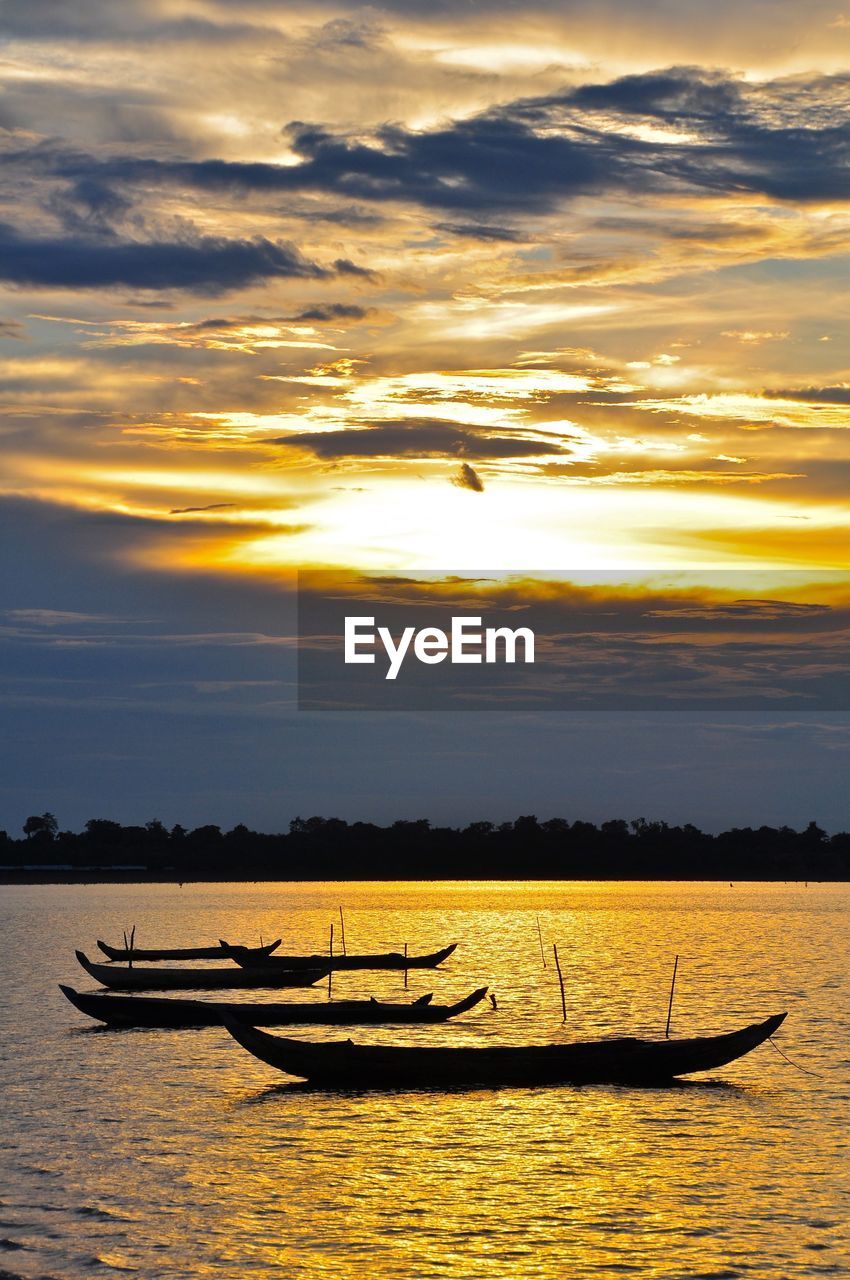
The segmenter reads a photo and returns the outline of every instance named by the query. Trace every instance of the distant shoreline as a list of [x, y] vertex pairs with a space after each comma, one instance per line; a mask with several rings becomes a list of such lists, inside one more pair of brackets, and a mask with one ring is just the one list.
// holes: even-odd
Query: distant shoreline
[[699, 883], [740, 885], [749, 884], [786, 884], [809, 885], [848, 884], [850, 879], [844, 878], [743, 877], [738, 880], [702, 874], [669, 876], [647, 875], [623, 876], [601, 876], [575, 875], [571, 876], [499, 875], [487, 877], [472, 875], [430, 875], [394, 876], [380, 875], [332, 876], [316, 878], [276, 876], [216, 876], [206, 875], [180, 878], [173, 876], [105, 873], [101, 874], [86, 873], [75, 876], [71, 873], [49, 874], [2, 872], [0, 876], [0, 885], [81, 885], [114, 884], [130, 885], [169, 884], [181, 886], [203, 884], [282, 884], [415, 883], [553, 883], [594, 884], [617, 883]]
[[285, 832], [264, 833], [240, 824], [226, 831], [212, 823], [189, 830], [178, 823], [169, 830], [158, 819], [130, 827], [108, 819], [89, 819], [81, 832], [61, 830], [54, 814], [28, 816], [19, 840], [0, 830], [0, 883], [162, 883], [217, 882], [486, 881], [589, 881], [850, 882], [850, 831], [830, 833], [813, 821], [800, 831], [787, 826], [736, 827], [710, 834], [691, 824], [672, 825], [660, 820], [614, 818], [600, 823], [523, 814], [510, 822], [476, 821], [462, 827], [434, 826], [429, 819], [399, 820], [387, 826], [317, 816], [291, 819]]

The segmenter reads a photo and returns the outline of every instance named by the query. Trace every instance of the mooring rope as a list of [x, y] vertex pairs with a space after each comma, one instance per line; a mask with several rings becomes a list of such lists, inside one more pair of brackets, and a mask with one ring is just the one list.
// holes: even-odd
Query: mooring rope
[[824, 1074], [804, 1067], [798, 1063], [794, 1061], [783, 1052], [775, 1042], [772, 1037], [768, 1037], [768, 1041], [780, 1056], [787, 1062], [801, 1072], [820, 1078], [827, 1078]]

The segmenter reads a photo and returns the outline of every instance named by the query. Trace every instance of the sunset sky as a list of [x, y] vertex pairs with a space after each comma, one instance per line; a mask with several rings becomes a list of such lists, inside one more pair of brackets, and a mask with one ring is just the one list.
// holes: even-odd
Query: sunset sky
[[8, 0], [2, 10], [0, 314], [2, 405], [3, 638], [12, 748], [0, 813], [12, 831], [32, 809], [52, 808], [70, 825], [90, 816], [281, 824], [302, 808], [349, 817], [497, 817], [535, 810], [591, 817], [654, 815], [719, 825], [734, 820], [846, 822], [837, 788], [850, 743], [843, 717], [718, 723], [521, 717], [348, 717], [343, 722], [294, 712], [290, 583], [294, 568], [712, 571], [845, 571], [849, 568], [850, 16], [831, 4], [597, 0], [593, 2], [310, 4], [200, 0]]

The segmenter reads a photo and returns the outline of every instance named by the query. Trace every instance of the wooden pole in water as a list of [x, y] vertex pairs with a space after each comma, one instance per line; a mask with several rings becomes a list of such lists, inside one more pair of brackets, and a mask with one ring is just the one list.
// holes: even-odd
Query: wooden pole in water
[[547, 966], [545, 954], [539, 915], [536, 918], [539, 941], [541, 956], [544, 970]]
[[407, 965], [408, 949], [408, 944], [406, 941], [404, 944], [404, 955], [405, 959], [404, 978], [404, 988], [407, 989], [408, 987], [408, 969]]
[[675, 954], [674, 967], [671, 984], [668, 1008], [668, 1012], [665, 1033], [665, 1038], [669, 1038], [672, 1011], [674, 992], [677, 974], [679, 955]]
[[[331, 921], [330, 928], [329, 953], [331, 963], [333, 959], [334, 925]], [[332, 982], [333, 968], [331, 967], [328, 973], [328, 1000], [331, 1000], [332, 986]]]
[[554, 959], [559, 981], [563, 1016], [563, 1022], [565, 1023], [567, 1018], [564, 983], [559, 960], [557, 945], [553, 944]]
[[341, 937], [342, 951], [343, 955], [347, 955], [345, 936], [345, 930], [343, 908], [340, 903], [339, 911], [341, 930]]

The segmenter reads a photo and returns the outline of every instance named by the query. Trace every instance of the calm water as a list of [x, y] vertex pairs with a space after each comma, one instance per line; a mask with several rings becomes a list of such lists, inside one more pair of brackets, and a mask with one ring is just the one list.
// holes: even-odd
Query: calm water
[[[134, 1274], [145, 1280], [262, 1277], [313, 1280], [335, 1277], [582, 1280], [586, 1277], [808, 1277], [850, 1275], [847, 1248], [850, 971], [847, 964], [850, 888], [833, 886], [484, 884], [102, 886], [0, 887], [3, 1124], [0, 1157], [0, 1271], [61, 1280]], [[430, 990], [447, 1002], [487, 981], [498, 996], [498, 1012], [482, 1005], [458, 1023], [432, 1028], [297, 1029], [288, 1034], [379, 1042], [482, 1044], [580, 1038], [609, 1032], [663, 1034], [673, 954], [682, 953], [672, 1029], [679, 1035], [721, 1031], [788, 1008], [778, 1043], [809, 1075], [785, 1063], [769, 1044], [718, 1073], [719, 1082], [651, 1091], [613, 1088], [339, 1095], [301, 1090], [246, 1054], [222, 1031], [100, 1031], [63, 1000], [56, 982], [91, 988], [72, 953], [136, 923], [138, 946], [282, 937], [289, 950], [323, 949], [340, 902], [345, 910], [348, 949], [433, 949], [455, 939], [463, 945], [441, 970], [410, 975], [410, 996]], [[334, 995], [404, 997], [402, 974], [335, 974]], [[542, 967], [535, 916], [548, 943], [559, 942], [567, 988], [568, 1022], [563, 1028], [555, 971]], [[315, 992], [265, 995], [265, 999], [316, 999]]]

